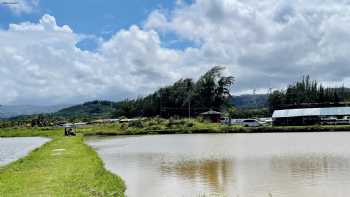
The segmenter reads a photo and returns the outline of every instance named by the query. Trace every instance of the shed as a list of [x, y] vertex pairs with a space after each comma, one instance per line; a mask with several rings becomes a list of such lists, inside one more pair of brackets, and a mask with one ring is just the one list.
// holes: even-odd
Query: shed
[[276, 125], [310, 125], [317, 124], [321, 123], [322, 118], [336, 117], [340, 117], [349, 116], [350, 114], [350, 107], [328, 107], [324, 108], [308, 108], [294, 109], [278, 110], [274, 111], [272, 118], [273, 118], [273, 124]]
[[213, 122], [217, 123], [220, 122], [221, 114], [222, 113], [217, 111], [211, 110], [209, 110], [209, 111], [201, 113], [200, 115], [205, 119], [210, 121]]

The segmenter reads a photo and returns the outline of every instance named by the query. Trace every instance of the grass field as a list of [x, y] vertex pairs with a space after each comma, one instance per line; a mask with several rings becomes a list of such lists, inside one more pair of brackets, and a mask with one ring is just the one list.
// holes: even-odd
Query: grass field
[[102, 162], [94, 150], [87, 146], [83, 141], [83, 136], [75, 137], [56, 137], [50, 142], [32, 152], [28, 156], [0, 169], [0, 196], [9, 197], [28, 197], [39, 196], [43, 197], [60, 196], [124, 196], [125, 185], [119, 177], [105, 170]]

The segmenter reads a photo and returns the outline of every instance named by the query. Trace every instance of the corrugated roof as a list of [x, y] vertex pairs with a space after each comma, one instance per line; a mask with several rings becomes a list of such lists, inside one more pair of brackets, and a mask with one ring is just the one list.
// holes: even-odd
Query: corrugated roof
[[311, 108], [293, 109], [279, 110], [275, 110], [272, 117], [275, 118], [291, 117], [310, 116], [327, 116], [346, 115], [350, 115], [350, 107], [329, 107], [327, 108]]
[[222, 113], [217, 111], [212, 110], [210, 110], [208, 111], [200, 114], [203, 115], [217, 115]]

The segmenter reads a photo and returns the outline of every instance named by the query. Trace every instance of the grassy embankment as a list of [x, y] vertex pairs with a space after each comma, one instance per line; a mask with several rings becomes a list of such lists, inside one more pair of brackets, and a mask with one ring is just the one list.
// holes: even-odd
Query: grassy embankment
[[102, 162], [94, 150], [86, 145], [82, 136], [72, 137], [64, 137], [58, 135], [62, 135], [62, 129], [40, 129], [36, 130], [32, 129], [19, 129], [7, 130], [1, 129], [0, 136], [6, 137], [15, 136], [47, 136], [52, 137], [52, 141], [35, 150], [27, 156], [15, 162], [0, 168], [0, 196], [16, 196], [20, 197], [27, 196], [86, 196], [124, 196], [125, 185], [121, 178], [105, 170]]
[[312, 126], [297, 126], [281, 127], [265, 126], [253, 128], [251, 127], [245, 127], [237, 125], [233, 125], [229, 126], [221, 124], [214, 123], [210, 123], [203, 121], [194, 119], [170, 120], [160, 119], [154, 118], [156, 119], [145, 119], [141, 121], [136, 122], [127, 124], [126, 123], [120, 124], [109, 124], [91, 125], [77, 129], [77, 132], [81, 133], [84, 135], [136, 135], [159, 134], [180, 134], [203, 133], [265, 133], [288, 132], [319, 132], [342, 131], [350, 131], [350, 125], [338, 125], [322, 126], [318, 125]]
[[[309, 126], [285, 126], [281, 127], [271, 126], [264, 126], [255, 128], [236, 125], [231, 125], [231, 126], [215, 123], [209, 123], [199, 119], [183, 119], [177, 120], [171, 119], [147, 118], [140, 121], [118, 124], [119, 123], [102, 124], [88, 125], [75, 129], [78, 133], [84, 136], [103, 135], [136, 135], [159, 134], [179, 134], [202, 133], [262, 133], [285, 132], [314, 132], [343, 131], [350, 131], [350, 125], [335, 125], [323, 126], [319, 125]], [[63, 134], [63, 128], [54, 129], [56, 128], [9, 128], [7, 129], [0, 129], [0, 137], [33, 136], [55, 137]]]

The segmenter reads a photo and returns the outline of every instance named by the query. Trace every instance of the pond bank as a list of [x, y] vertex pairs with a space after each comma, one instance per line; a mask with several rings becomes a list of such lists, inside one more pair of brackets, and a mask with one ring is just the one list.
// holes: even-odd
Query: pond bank
[[103, 163], [94, 150], [85, 144], [82, 135], [75, 137], [54, 137], [52, 141], [35, 150], [27, 156], [11, 164], [0, 169], [0, 194], [7, 196], [119, 196], [124, 196], [125, 186], [121, 178], [104, 169]]
[[88, 131], [88, 132], [83, 129], [77, 131], [85, 136], [107, 136], [130, 135], [154, 135], [161, 134], [159, 135], [170, 134], [198, 134], [221, 133], [280, 133], [303, 132], [339, 132], [350, 131], [350, 126], [303, 126], [281, 127], [270, 127], [272, 126], [264, 127], [231, 127], [227, 127], [213, 128], [189, 128], [167, 129], [156, 130], [138, 129], [134, 129], [130, 131], [126, 130], [117, 130], [119, 129], [113, 130], [108, 129], [106, 130], [102, 130], [103, 128], [99, 130]]

